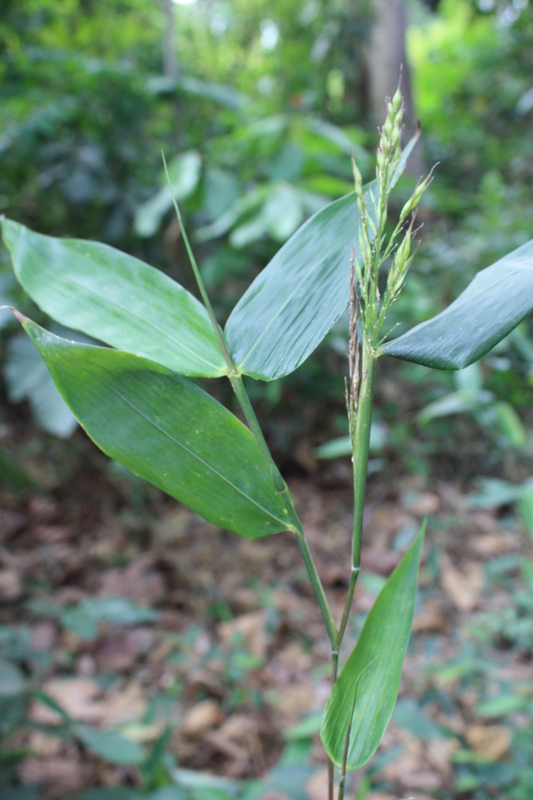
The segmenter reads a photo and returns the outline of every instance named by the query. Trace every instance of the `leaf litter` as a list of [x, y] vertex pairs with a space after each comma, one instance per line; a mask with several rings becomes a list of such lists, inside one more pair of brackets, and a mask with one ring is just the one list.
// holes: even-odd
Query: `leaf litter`
[[[295, 542], [288, 533], [253, 543], [212, 527], [191, 512], [146, 485], [113, 475], [89, 442], [81, 442], [91, 466], [74, 474], [67, 493], [59, 484], [28, 498], [1, 493], [0, 580], [0, 632], [27, 627], [34, 648], [13, 658], [26, 676], [74, 721], [145, 745], [159, 738], [168, 724], [172, 730], [168, 748], [182, 767], [242, 779], [262, 777], [277, 762], [284, 748], [284, 733], [323, 707], [329, 693], [328, 647]], [[423, 515], [431, 516], [421, 579], [422, 602], [416, 607], [413, 642], [407, 656], [399, 698], [413, 700], [406, 712], [395, 715], [368, 773], [373, 785], [366, 800], [407, 796], [443, 798], [456, 787], [465, 763], [508, 764], [515, 735], [532, 723], [519, 702], [508, 702], [509, 713], [485, 717], [479, 712], [506, 693], [512, 698], [531, 698], [530, 653], [515, 650], [502, 633], [472, 629], [481, 612], [497, 618], [502, 608], [513, 603], [522, 561], [533, 556], [533, 542], [519, 527], [505, 528], [497, 512], [467, 508], [462, 487], [448, 482], [429, 492], [422, 479], [400, 477], [395, 492], [373, 479], [366, 515], [362, 563], [368, 578], [358, 584], [355, 595], [356, 625], [347, 635], [347, 653], [385, 577], [392, 571]], [[17, 766], [18, 782], [43, 784], [45, 798], [56, 798], [94, 786], [134, 785], [138, 779], [135, 768], [108, 763], [74, 738], [56, 736], [65, 720], [49, 705], [34, 699], [27, 707], [27, 723], [4, 738], [1, 748], [28, 750]], [[351, 529], [350, 493], [347, 487], [334, 488], [314, 470], [308, 477], [289, 481], [333, 608], [341, 610], [348, 577], [341, 568]], [[116, 598], [130, 601], [132, 609], [153, 609], [153, 622], [97, 617], [95, 638], [76, 634], [64, 613], [84, 609], [84, 603]], [[305, 791], [312, 800], [324, 799], [324, 759], [316, 740], [309, 733], [314, 774]], [[52, 617], [37, 613], [29, 601], [52, 602], [63, 610]]]

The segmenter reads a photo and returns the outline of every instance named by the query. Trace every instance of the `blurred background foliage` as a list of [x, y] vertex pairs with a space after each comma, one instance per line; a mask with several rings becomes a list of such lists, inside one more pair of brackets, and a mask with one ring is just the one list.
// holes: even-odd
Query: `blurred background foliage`
[[[308, 216], [351, 189], [350, 152], [354, 155], [366, 179], [371, 177], [379, 108], [373, 108], [372, 93], [377, 82], [372, 34], [382, 10], [378, 2], [303, 0], [295, 3], [204, 0], [188, 4], [134, 0], [3, 0], [1, 22], [0, 211], [44, 233], [101, 239], [163, 269], [194, 291], [161, 166], [161, 149], [169, 160], [173, 188], [183, 207], [207, 284], [222, 322], [258, 271]], [[439, 3], [410, 0], [387, 34], [407, 49], [403, 82], [411, 117], [423, 120], [423, 138], [419, 156], [398, 192], [398, 205], [421, 173], [437, 162], [436, 178], [418, 219], [423, 223], [423, 244], [405, 292], [390, 321], [406, 328], [436, 313], [466, 285], [475, 272], [526, 241], [531, 233], [533, 13], [527, 1], [443, 0]], [[485, 389], [482, 415], [474, 395], [448, 413], [442, 427], [433, 423], [430, 439], [418, 424], [416, 445], [411, 434], [422, 406], [455, 397], [456, 378], [394, 363], [382, 366], [396, 386], [411, 385], [417, 390], [381, 399], [377, 413], [388, 426], [383, 446], [418, 471], [428, 472], [428, 457], [445, 449], [450, 426], [465, 424], [474, 451], [482, 450], [476, 470], [490, 470], [503, 460], [508, 447], [531, 451], [528, 419], [533, 349], [526, 324], [483, 363], [477, 380]], [[277, 457], [288, 467], [298, 468], [314, 458], [309, 447], [343, 434], [343, 381], [346, 334], [342, 320], [310, 361], [295, 375], [253, 391]], [[12, 403], [28, 398], [38, 423], [55, 434], [68, 435], [74, 427], [37, 360], [12, 332], [16, 327], [2, 314], [5, 390]], [[25, 304], [12, 278], [6, 253], [1, 253], [0, 294]], [[451, 473], [460, 467], [452, 453], [448, 464]], [[479, 445], [479, 425], [488, 432]]]

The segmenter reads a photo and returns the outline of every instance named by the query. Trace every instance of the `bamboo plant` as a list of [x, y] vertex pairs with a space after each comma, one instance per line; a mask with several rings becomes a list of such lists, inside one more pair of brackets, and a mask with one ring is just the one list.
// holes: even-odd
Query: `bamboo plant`
[[[223, 331], [217, 322], [178, 210], [175, 206], [202, 302], [161, 272], [132, 257], [98, 242], [49, 238], [3, 217], [1, 227], [17, 278], [30, 297], [50, 318], [102, 341], [107, 347], [82, 344], [53, 335], [15, 310], [21, 324], [42, 355], [63, 398], [89, 436], [108, 455], [215, 524], [251, 540], [287, 530], [296, 536], [331, 646], [332, 690], [323, 715], [321, 738], [329, 760], [329, 799], [344, 800], [347, 771], [361, 769], [376, 751], [394, 709], [403, 660], [410, 639], [424, 526], [378, 595], [355, 646], [339, 674], [339, 654], [349, 620], [360, 564], [364, 504], [376, 363], [384, 354], [440, 369], [461, 369], [478, 359], [504, 337], [533, 309], [533, 240], [481, 271], [457, 300], [437, 316], [396, 338], [388, 339], [384, 328], [387, 312], [401, 292], [416, 249], [413, 214], [432, 177], [419, 182], [391, 233], [387, 233], [388, 200], [419, 134], [401, 151], [402, 101], [399, 89], [389, 103], [377, 153], [376, 179], [364, 187], [358, 166], [353, 162], [355, 191], [319, 211], [292, 236], [255, 280], [233, 310]], [[346, 398], [353, 458], [354, 520], [349, 584], [342, 619], [334, 619], [288, 487], [272, 458], [243, 383], [243, 375], [266, 382], [293, 372], [316, 348], [349, 305], [350, 346]], [[247, 425], [191, 381], [196, 378], [229, 378]]]

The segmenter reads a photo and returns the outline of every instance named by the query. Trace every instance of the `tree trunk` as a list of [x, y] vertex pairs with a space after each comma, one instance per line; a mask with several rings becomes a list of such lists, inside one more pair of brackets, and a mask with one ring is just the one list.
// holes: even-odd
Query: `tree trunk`
[[[406, 133], [409, 137], [416, 129], [416, 117], [414, 109], [409, 67], [407, 59], [405, 39], [406, 25], [406, 10], [404, 0], [372, 0], [372, 22], [371, 33], [365, 51], [366, 87], [368, 110], [369, 115], [376, 124], [382, 123], [385, 116], [385, 99], [392, 97], [397, 88], [401, 77], [401, 88], [404, 100]], [[418, 147], [411, 156], [408, 170], [420, 175], [422, 171], [422, 161]]]
[[165, 76], [171, 78], [176, 78], [178, 71], [175, 42], [174, 19], [174, 3], [170, 0], [163, 0], [164, 9], [165, 25], [163, 37], [163, 67]]

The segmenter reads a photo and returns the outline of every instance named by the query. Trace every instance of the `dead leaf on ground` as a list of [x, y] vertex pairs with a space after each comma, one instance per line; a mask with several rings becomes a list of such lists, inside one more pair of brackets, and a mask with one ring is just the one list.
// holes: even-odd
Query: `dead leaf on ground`
[[47, 797], [56, 799], [68, 793], [77, 794], [87, 787], [92, 771], [92, 766], [73, 758], [59, 757], [43, 759], [31, 756], [22, 761], [19, 769], [19, 773], [22, 783], [29, 784], [44, 784], [47, 788]]
[[147, 700], [144, 696], [138, 683], [132, 682], [123, 689], [112, 693], [110, 697], [103, 702], [104, 710], [101, 717], [101, 724], [111, 728], [134, 722], [141, 718], [147, 709]]
[[150, 628], [139, 627], [128, 630], [115, 629], [99, 644], [94, 652], [94, 657], [99, 671], [112, 673], [125, 671], [133, 667], [139, 658], [150, 652], [155, 642], [155, 632]]
[[450, 622], [449, 618], [446, 614], [442, 604], [439, 600], [429, 599], [423, 605], [415, 614], [413, 624], [413, 632], [420, 632], [445, 634], [449, 629]]
[[327, 800], [328, 796], [328, 769], [324, 768], [314, 774], [305, 784], [305, 788], [311, 799], [312, 800]]
[[361, 556], [361, 562], [364, 570], [375, 572], [382, 575], [387, 576], [391, 573], [398, 564], [401, 559], [401, 553], [389, 550], [385, 550], [376, 548], [363, 548]]
[[[60, 705], [70, 717], [78, 721], [90, 723], [100, 722], [105, 714], [105, 704], [100, 700], [101, 690], [96, 683], [86, 678], [69, 678], [67, 679], [56, 679], [46, 682], [43, 686], [43, 692], [48, 695]], [[30, 712], [30, 717], [36, 722], [55, 725], [61, 723], [62, 719], [59, 714], [37, 700], [32, 706]]]
[[253, 654], [264, 659], [266, 655], [268, 642], [266, 630], [266, 611], [262, 610], [238, 616], [231, 620], [219, 624], [217, 630], [223, 644], [230, 646], [237, 641]]
[[165, 598], [165, 585], [161, 574], [151, 569], [152, 559], [150, 555], [142, 555], [126, 568], [110, 570], [103, 575], [99, 593], [99, 597], [121, 597], [129, 599], [143, 606], [153, 606]]
[[180, 727], [180, 732], [187, 735], [193, 736], [197, 736], [201, 734], [205, 731], [219, 726], [223, 719], [223, 714], [218, 704], [213, 700], [206, 700], [195, 704], [187, 713]]
[[63, 542], [71, 537], [71, 531], [68, 527], [59, 525], [38, 525], [33, 528], [33, 535], [39, 542], [52, 544], [53, 543]]
[[0, 572], [0, 601], [12, 602], [20, 598], [22, 594], [22, 585], [20, 573], [14, 570], [8, 569], [2, 569]]
[[492, 556], [512, 552], [520, 549], [521, 539], [520, 535], [507, 531], [502, 531], [495, 533], [491, 533], [471, 538], [469, 543], [471, 548], [482, 556]]
[[414, 492], [407, 495], [403, 502], [409, 512], [418, 516], [423, 516], [434, 515], [440, 509], [442, 502], [438, 494], [430, 492]]
[[28, 747], [32, 755], [42, 757], [48, 758], [59, 755], [63, 745], [62, 741], [57, 737], [41, 731], [31, 731], [28, 740]]
[[451, 783], [453, 776], [453, 769], [451, 759], [451, 754], [461, 747], [457, 739], [447, 739], [439, 738], [426, 742], [425, 758], [431, 768], [436, 769], [441, 775], [445, 785]]
[[508, 752], [512, 737], [511, 730], [506, 727], [497, 725], [485, 726], [473, 725], [466, 729], [465, 736], [468, 744], [477, 754], [485, 757], [491, 761], [496, 761], [500, 759]]
[[441, 585], [453, 604], [459, 611], [466, 612], [473, 610], [479, 602], [480, 591], [484, 581], [484, 574], [483, 567], [479, 564], [471, 562], [464, 565], [461, 570], [457, 569], [446, 553], [441, 552], [439, 559]]

